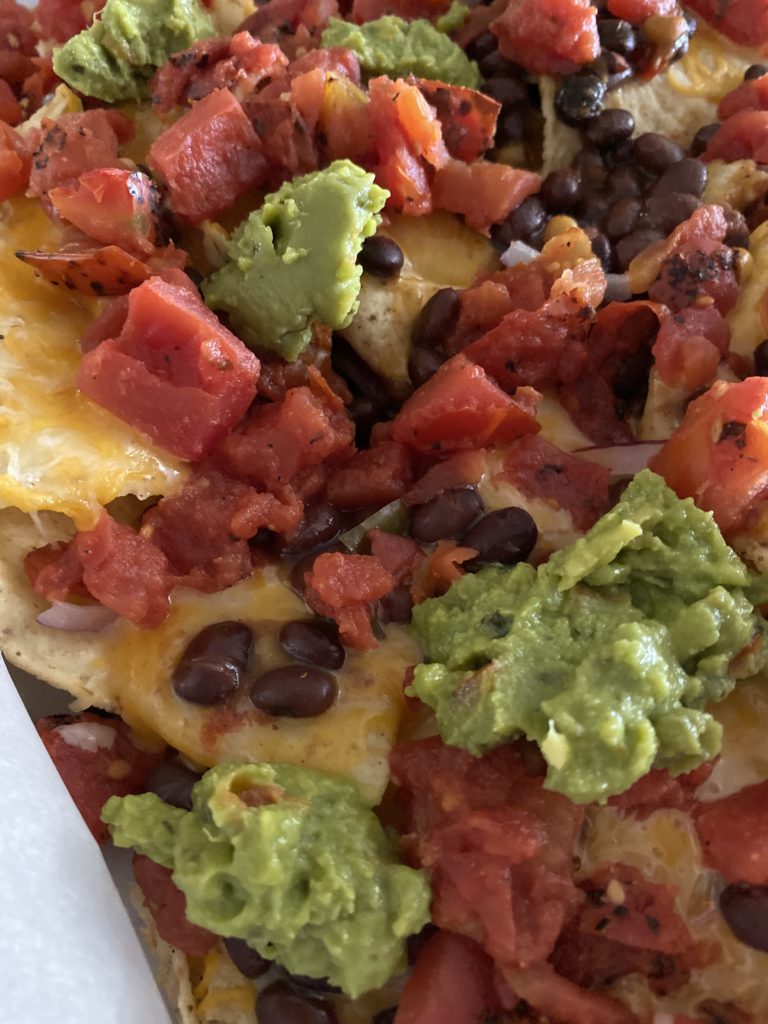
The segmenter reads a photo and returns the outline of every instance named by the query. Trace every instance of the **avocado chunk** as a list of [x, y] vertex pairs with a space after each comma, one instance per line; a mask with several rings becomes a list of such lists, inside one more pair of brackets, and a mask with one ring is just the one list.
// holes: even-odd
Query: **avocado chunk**
[[647, 470], [635, 476], [617, 505], [584, 536], [536, 569], [524, 563], [511, 568], [492, 566], [461, 579], [444, 595], [415, 607], [413, 620], [428, 660], [416, 669], [411, 692], [435, 709], [443, 740], [478, 755], [522, 734], [538, 744], [548, 765], [546, 785], [580, 803], [599, 802], [624, 791], [653, 767], [668, 769], [673, 775], [689, 771], [718, 754], [722, 728], [706, 708], [729, 694], [739, 677], [756, 673], [765, 663], [766, 624], [751, 602], [753, 575], [724, 541], [710, 513], [699, 510], [690, 499], [680, 500], [660, 477]]
[[398, 863], [386, 833], [354, 783], [318, 770], [279, 764], [229, 764], [209, 769], [194, 788], [191, 812], [172, 807], [153, 794], [108, 799], [102, 813], [118, 846], [130, 847], [173, 870], [173, 880], [186, 896], [187, 919], [220, 935], [244, 939], [265, 958], [274, 959], [291, 973], [329, 980], [353, 998], [382, 984], [407, 967], [405, 939], [428, 923], [430, 893], [425, 874]]
[[358, 55], [362, 69], [370, 77], [385, 75], [394, 79], [412, 74], [418, 77], [473, 88], [479, 87], [481, 77], [476, 63], [468, 58], [462, 48], [426, 19], [407, 21], [391, 14], [361, 25], [356, 25], [332, 16], [322, 36], [322, 46], [327, 47], [346, 47]]
[[198, 0], [108, 0], [101, 13], [90, 26], [54, 51], [53, 64], [57, 75], [74, 89], [85, 95], [96, 97], [108, 103], [137, 101], [145, 95], [147, 84], [155, 69], [164, 63], [172, 54], [190, 47], [197, 40], [213, 36], [215, 32], [213, 21]]
[[236, 332], [250, 345], [275, 352], [289, 360], [295, 360], [310, 341], [313, 319], [336, 329], [348, 326], [357, 309], [362, 271], [356, 260], [364, 239], [375, 233], [388, 192], [374, 184], [374, 176], [348, 160], [337, 160], [327, 168], [293, 180], [266, 197], [263, 206], [254, 212], [237, 228], [228, 246], [228, 261], [203, 282], [203, 294], [209, 307], [226, 312]]

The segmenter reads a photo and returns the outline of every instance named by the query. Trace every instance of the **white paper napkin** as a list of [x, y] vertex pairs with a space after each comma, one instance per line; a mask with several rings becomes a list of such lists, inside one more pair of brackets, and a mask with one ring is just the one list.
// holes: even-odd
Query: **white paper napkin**
[[0, 1023], [5, 1024], [169, 1024], [169, 1017], [138, 940], [99, 849], [79, 815], [35, 731], [5, 667], [0, 658], [0, 928]]

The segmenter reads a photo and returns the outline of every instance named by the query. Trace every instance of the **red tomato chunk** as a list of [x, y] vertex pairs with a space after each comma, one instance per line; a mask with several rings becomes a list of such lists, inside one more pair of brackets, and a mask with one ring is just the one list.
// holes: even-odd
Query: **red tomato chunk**
[[503, 12], [490, 26], [499, 39], [499, 50], [504, 57], [519, 64], [528, 71], [539, 74], [568, 74], [599, 56], [600, 50], [595, 7], [590, 6], [589, 0], [510, 0]]
[[695, 812], [694, 822], [706, 863], [720, 872], [728, 883], [744, 882], [757, 885], [768, 884], [768, 781], [745, 788], [721, 800], [701, 805]]
[[142, 855], [135, 855], [132, 863], [134, 875], [144, 898], [144, 904], [152, 915], [160, 937], [171, 946], [189, 956], [202, 957], [212, 949], [217, 940], [216, 936], [208, 930], [189, 922], [186, 916], [186, 898], [182, 891], [173, 883], [171, 870], [160, 865]]
[[394, 577], [375, 556], [337, 553], [324, 553], [316, 558], [309, 573], [305, 575], [307, 601], [311, 608], [319, 614], [333, 618], [337, 622], [343, 641], [353, 647], [364, 649], [379, 646], [371, 630], [371, 614], [373, 602], [389, 593], [395, 585]]
[[36, 129], [29, 133], [27, 141], [32, 153], [32, 167], [27, 195], [40, 197], [56, 186], [73, 181], [86, 171], [100, 168], [119, 167], [118, 148], [120, 143], [129, 140], [133, 133], [133, 126], [130, 120], [117, 111], [98, 108], [80, 113], [66, 113], [54, 122], [45, 119], [43, 129]]

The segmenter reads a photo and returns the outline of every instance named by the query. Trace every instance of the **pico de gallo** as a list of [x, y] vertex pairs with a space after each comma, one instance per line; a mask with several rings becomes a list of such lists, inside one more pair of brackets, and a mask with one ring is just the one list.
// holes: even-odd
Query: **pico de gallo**
[[[600, 0], [267, 0], [257, 6], [213, 0], [41, 0], [33, 10], [0, 0], [0, 195], [9, 223], [25, 203], [42, 209], [61, 239], [55, 251], [30, 238], [14, 256], [49, 289], [72, 294], [88, 321], [79, 338], [74, 391], [181, 467], [171, 488], [102, 503], [64, 538], [24, 552], [25, 588], [47, 607], [36, 624], [89, 637], [114, 669], [104, 706], [39, 721], [38, 730], [95, 840], [132, 848], [135, 879], [158, 937], [181, 955], [200, 1024], [674, 1024], [760, 1024], [768, 1011], [768, 764], [740, 773], [739, 708], [753, 744], [768, 706], [760, 677], [768, 662], [768, 306], [768, 64], [768, 8], [762, 0]], [[702, 34], [746, 69], [684, 140], [647, 127], [611, 97], [656, 93]], [[363, 727], [376, 749], [377, 783], [334, 768], [312, 733], [349, 697], [344, 667], [364, 665], [364, 687], [377, 687], [392, 649], [397, 678]], [[277, 589], [264, 640], [244, 604], [177, 637], [180, 607], [201, 607], [262, 579]], [[140, 637], [176, 637], [172, 664], [156, 681], [138, 682], [108, 644], [120, 628]], [[547, 87], [554, 86], [556, 122], [576, 133], [576, 154], [543, 174]], [[243, 728], [285, 736], [289, 757], [262, 758], [256, 745], [225, 757], [220, 738]], [[354, 708], [349, 733], [336, 728], [331, 746], [353, 748]], [[175, 723], [135, 711], [157, 699]]]

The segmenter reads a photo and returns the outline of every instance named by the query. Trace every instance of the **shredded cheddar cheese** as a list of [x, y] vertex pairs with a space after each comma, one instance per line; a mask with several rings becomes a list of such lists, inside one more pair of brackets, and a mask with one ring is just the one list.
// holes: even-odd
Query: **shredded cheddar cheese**
[[668, 80], [673, 89], [684, 96], [706, 99], [716, 103], [728, 92], [742, 83], [744, 67], [750, 59], [745, 55], [742, 62], [738, 60], [732, 43], [727, 43], [722, 36], [700, 23], [691, 38], [687, 53], [669, 69]]

